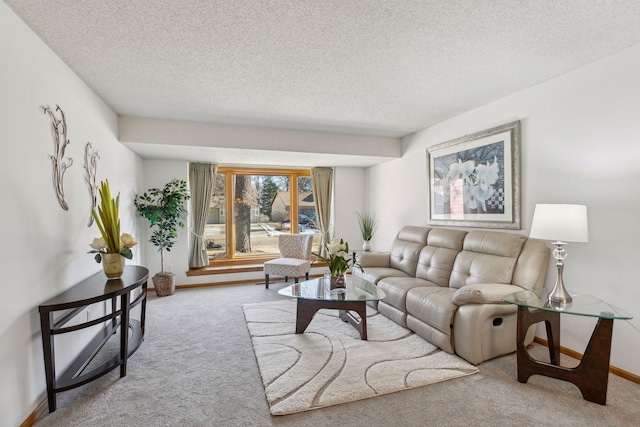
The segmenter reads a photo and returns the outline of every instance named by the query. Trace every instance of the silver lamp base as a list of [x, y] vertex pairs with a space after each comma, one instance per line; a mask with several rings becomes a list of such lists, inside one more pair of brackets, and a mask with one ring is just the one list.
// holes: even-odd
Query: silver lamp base
[[556, 259], [557, 277], [554, 287], [548, 297], [548, 302], [556, 304], [568, 304], [572, 302], [572, 298], [564, 286], [563, 279], [563, 268], [564, 264], [563, 261], [566, 257], [566, 251], [562, 246], [567, 243], [557, 241], [552, 244], [556, 244], [556, 248], [553, 252], [554, 258]]

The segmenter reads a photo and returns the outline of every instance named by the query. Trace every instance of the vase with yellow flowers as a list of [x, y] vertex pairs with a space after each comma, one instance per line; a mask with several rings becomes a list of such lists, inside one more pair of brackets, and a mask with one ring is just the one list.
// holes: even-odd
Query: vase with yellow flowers
[[99, 238], [94, 238], [90, 245], [92, 250], [87, 253], [94, 253], [96, 262], [101, 263], [102, 261], [104, 272], [108, 279], [117, 279], [121, 277], [123, 273], [125, 264], [125, 259], [132, 259], [133, 255], [131, 248], [138, 243], [135, 237], [127, 233], [120, 233], [119, 205], [119, 194], [115, 198], [112, 198], [108, 180], [102, 182], [99, 189], [100, 201], [100, 205], [97, 209], [93, 209], [92, 214], [101, 235]]

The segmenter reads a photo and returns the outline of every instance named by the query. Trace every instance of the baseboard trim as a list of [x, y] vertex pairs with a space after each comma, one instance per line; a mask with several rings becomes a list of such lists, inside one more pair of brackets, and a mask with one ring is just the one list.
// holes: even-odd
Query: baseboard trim
[[[612, 365], [610, 365], [609, 371], [610, 373], [638, 384], [640, 384], [640, 376]], [[578, 360], [582, 360], [582, 354], [575, 351], [562, 346], [560, 346], [560, 351], [561, 353], [576, 359]], [[535, 342], [548, 347], [548, 340], [535, 336], [534, 339]]]
[[34, 425], [37, 420], [48, 408], [48, 399], [45, 397], [31, 414], [26, 418], [24, 422], [20, 424], [20, 427], [30, 427]]

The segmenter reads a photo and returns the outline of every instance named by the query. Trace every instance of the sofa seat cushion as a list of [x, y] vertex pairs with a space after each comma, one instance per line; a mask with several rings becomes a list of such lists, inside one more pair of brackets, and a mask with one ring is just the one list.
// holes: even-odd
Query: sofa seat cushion
[[358, 270], [353, 273], [372, 283], [377, 284], [380, 279], [390, 277], [410, 277], [406, 272], [401, 271], [394, 268], [384, 267], [368, 267], [363, 270]]
[[311, 264], [309, 260], [293, 258], [279, 258], [265, 262], [263, 268], [264, 274], [269, 275], [282, 276], [299, 277], [309, 272]]
[[441, 287], [420, 287], [411, 289], [407, 294], [406, 299], [407, 313], [412, 316], [451, 337], [454, 318], [458, 306], [452, 303], [452, 298], [457, 289]]
[[421, 279], [410, 277], [387, 277], [379, 280], [377, 286], [385, 292], [386, 296], [383, 301], [388, 304], [406, 313], [406, 296], [409, 291], [414, 288], [423, 286], [432, 287], [439, 286], [434, 283]]

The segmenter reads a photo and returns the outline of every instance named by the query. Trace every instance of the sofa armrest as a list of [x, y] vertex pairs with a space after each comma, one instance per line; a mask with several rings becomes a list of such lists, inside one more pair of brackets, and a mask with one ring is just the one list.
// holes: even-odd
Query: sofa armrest
[[520, 291], [524, 289], [518, 286], [509, 284], [487, 283], [467, 285], [460, 288], [455, 292], [452, 298], [452, 302], [459, 306], [467, 304], [491, 304], [502, 303], [502, 298], [508, 295]]
[[390, 264], [390, 253], [374, 252], [364, 252], [358, 254], [357, 259], [359, 264], [363, 269], [369, 267], [376, 267], [389, 268]]

